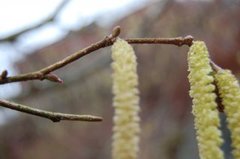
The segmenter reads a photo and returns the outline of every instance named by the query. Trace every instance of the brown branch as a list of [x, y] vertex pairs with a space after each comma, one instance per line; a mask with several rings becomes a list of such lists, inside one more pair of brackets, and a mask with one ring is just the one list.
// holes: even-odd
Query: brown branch
[[53, 22], [57, 16], [62, 10], [65, 5], [70, 1], [66, 0], [63, 0], [61, 3], [55, 10], [52, 14], [42, 21], [37, 24], [34, 25], [30, 27], [20, 31], [16, 33], [6, 37], [2, 38], [0, 38], [0, 42], [12, 42], [16, 41], [17, 38], [21, 35], [32, 30], [39, 28], [46, 24], [50, 22]]
[[[6, 70], [1, 73], [0, 78], [0, 84], [4, 84], [8, 83], [24, 81], [35, 80], [47, 80], [55, 82], [62, 83], [63, 81], [56, 75], [52, 73], [52, 72], [65, 66], [92, 52], [102, 48], [107, 47], [113, 44], [120, 33], [120, 27], [118, 26], [113, 29], [112, 34], [97, 42], [59, 61], [55, 63], [37, 71], [19, 75], [15, 76], [7, 76], [8, 74]], [[58, 122], [61, 120], [69, 120], [90, 121], [100, 121], [103, 119], [95, 116], [85, 115], [80, 115], [68, 114], [58, 113], [46, 111], [15, 103], [0, 99], [0, 105], [7, 108], [34, 115], [50, 119], [54, 122]], [[179, 46], [186, 45], [190, 46], [192, 44], [193, 38], [192, 36], [185, 36], [187, 37], [167, 38], [138, 38], [126, 39], [127, 42], [131, 44], [170, 44]]]
[[102, 118], [97, 116], [87, 115], [81, 115], [69, 114], [59, 113], [47, 111], [42, 110], [23, 105], [17, 103], [11, 102], [4, 100], [0, 100], [0, 105], [7, 108], [22, 112], [33, 115], [49, 119], [53, 121], [54, 122], [59, 122], [62, 120], [69, 120], [82, 121], [95, 122], [102, 121]]
[[168, 44], [180, 46], [186, 45], [191, 46], [193, 41], [193, 37], [189, 35], [185, 37], [169, 38], [136, 38], [126, 39], [127, 42], [131, 44]]
[[[118, 26], [116, 27], [115, 27], [110, 35], [105, 37], [104, 39], [97, 42], [65, 58], [53, 64], [35, 72], [32, 72], [15, 76], [10, 76], [3, 79], [0, 79], [0, 84], [4, 84], [8, 83], [24, 81], [33, 80], [44, 80], [46, 79], [55, 82], [63, 83], [61, 79], [55, 75], [55, 80], [51, 80], [53, 77], [52, 73], [51, 75], [50, 73], [67, 65], [75, 61], [84, 56], [102, 48], [107, 47], [113, 44], [120, 33], [120, 27]], [[170, 44], [179, 46], [186, 45], [190, 46], [192, 44], [193, 38], [192, 36], [185, 36], [187, 37], [167, 38], [133, 38], [125, 39], [128, 43], [133, 44]]]

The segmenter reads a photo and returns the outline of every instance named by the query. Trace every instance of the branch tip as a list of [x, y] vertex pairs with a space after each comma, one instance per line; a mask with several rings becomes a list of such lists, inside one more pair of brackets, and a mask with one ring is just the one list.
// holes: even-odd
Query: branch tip
[[188, 35], [184, 37], [184, 40], [189, 47], [193, 44], [194, 37], [190, 35]]
[[99, 122], [103, 120], [102, 117], [95, 116], [91, 115], [81, 115], [69, 114], [56, 113], [54, 114], [55, 116], [50, 117], [52, 118], [48, 118], [53, 122], [60, 122], [61, 120], [76, 121], [80, 121], [95, 122]]
[[116, 38], [118, 35], [119, 37], [119, 35], [121, 31], [121, 30], [120, 26], [118, 26], [114, 27], [114, 29], [112, 31], [111, 37]]

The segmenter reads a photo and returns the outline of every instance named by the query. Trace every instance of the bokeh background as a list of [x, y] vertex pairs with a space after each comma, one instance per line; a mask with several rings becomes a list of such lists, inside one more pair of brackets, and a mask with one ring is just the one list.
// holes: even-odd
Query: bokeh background
[[[34, 71], [51, 64], [101, 39], [110, 33], [114, 26], [119, 25], [122, 31], [120, 37], [124, 38], [137, 37], [173, 37], [191, 35], [197, 40], [206, 41], [212, 60], [223, 68], [231, 69], [236, 76], [240, 78], [240, 0], [131, 0], [119, 1], [97, 0], [79, 1], [75, 0], [63, 1], [59, 0], [47, 1], [11, 1], [0, 1], [0, 71], [7, 69], [10, 75], [14, 75]], [[53, 123], [48, 120], [2, 108], [0, 110], [0, 159], [110, 159], [111, 151], [112, 119], [113, 115], [111, 85], [111, 52], [110, 47], [94, 52], [55, 72], [64, 80], [64, 84], [57, 84], [46, 81], [32, 81], [12, 84], [0, 85], [0, 97], [6, 99], [46, 110], [68, 113], [98, 115], [103, 117], [104, 121], [100, 123], [68, 122]], [[187, 46], [180, 47], [167, 45], [133, 45], [137, 55], [141, 102], [141, 139], [139, 159], [194, 159], [199, 159], [193, 123], [193, 117], [191, 113], [191, 100], [188, 94], [189, 86], [187, 79]], [[225, 143], [223, 147], [227, 159], [231, 159], [229, 133], [226, 128], [224, 114], [221, 113]]]

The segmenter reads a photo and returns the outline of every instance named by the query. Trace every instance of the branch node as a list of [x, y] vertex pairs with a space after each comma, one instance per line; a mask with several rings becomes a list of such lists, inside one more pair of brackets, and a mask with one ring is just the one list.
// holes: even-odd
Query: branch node
[[42, 81], [42, 80], [46, 79], [46, 74], [45, 76], [42, 72], [38, 71], [39, 72], [35, 72], [35, 74], [37, 78], [38, 79]]
[[45, 75], [44, 79], [46, 79], [50, 81], [59, 83], [63, 84], [63, 80], [55, 74], [49, 73], [51, 74]]
[[188, 35], [184, 37], [185, 44], [186, 44], [190, 47], [192, 45], [194, 38], [193, 36], [189, 35]]
[[51, 121], [54, 122], [60, 122], [61, 120], [62, 119], [58, 116], [50, 118]]

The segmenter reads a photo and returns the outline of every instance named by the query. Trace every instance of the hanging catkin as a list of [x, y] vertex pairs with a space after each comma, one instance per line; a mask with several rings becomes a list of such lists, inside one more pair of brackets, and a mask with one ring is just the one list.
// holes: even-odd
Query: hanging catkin
[[227, 116], [228, 127], [230, 130], [231, 134], [233, 151], [233, 155], [235, 159], [240, 159], [240, 88], [239, 84], [237, 80], [232, 73], [228, 70], [225, 70], [219, 69], [215, 75], [215, 77], [217, 82], [217, 86], [219, 90], [220, 96], [222, 100], [222, 104], [224, 105], [224, 110]]
[[220, 122], [217, 109], [216, 110], [217, 105], [215, 101], [216, 97], [215, 92], [214, 94], [215, 86], [211, 83], [213, 83], [214, 79], [212, 75], [212, 69], [210, 65], [209, 55], [206, 47], [204, 42], [196, 41], [190, 48], [188, 55], [188, 61], [189, 67], [188, 69], [190, 72], [188, 76], [190, 84], [190, 95], [193, 99], [193, 111], [196, 132], [200, 157], [202, 159], [223, 159], [223, 153], [220, 148], [223, 141], [221, 137], [221, 133], [218, 127], [220, 126]]
[[112, 65], [113, 73], [112, 78], [113, 76], [113, 95], [114, 93], [113, 105], [115, 109], [113, 133], [112, 156], [113, 159], [136, 159], [139, 148], [139, 135], [140, 129], [139, 122], [140, 120], [138, 115], [140, 110], [139, 105], [139, 92], [137, 87], [138, 85], [137, 66], [136, 57], [133, 49], [127, 42], [123, 40], [118, 38], [112, 47], [112, 57], [113, 61]]

